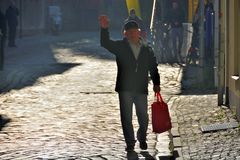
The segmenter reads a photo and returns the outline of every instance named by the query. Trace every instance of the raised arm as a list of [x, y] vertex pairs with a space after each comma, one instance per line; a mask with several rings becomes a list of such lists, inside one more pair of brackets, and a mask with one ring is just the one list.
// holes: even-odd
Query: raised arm
[[111, 52], [112, 53], [116, 55], [118, 51], [117, 48], [118, 48], [117, 41], [114, 41], [110, 39], [108, 28], [109, 28], [109, 20], [107, 16], [106, 15], [102, 15], [100, 16], [99, 17], [99, 21], [101, 29], [100, 40], [101, 46], [105, 48]]

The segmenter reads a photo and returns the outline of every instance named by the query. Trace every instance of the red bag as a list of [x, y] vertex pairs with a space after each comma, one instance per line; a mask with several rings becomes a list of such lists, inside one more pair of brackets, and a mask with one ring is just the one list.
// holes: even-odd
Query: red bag
[[157, 133], [161, 133], [170, 130], [172, 128], [171, 119], [169, 113], [168, 106], [163, 100], [159, 92], [155, 94], [157, 101], [155, 102], [150, 106], [152, 106], [151, 111], [152, 109], [152, 124], [153, 132]]

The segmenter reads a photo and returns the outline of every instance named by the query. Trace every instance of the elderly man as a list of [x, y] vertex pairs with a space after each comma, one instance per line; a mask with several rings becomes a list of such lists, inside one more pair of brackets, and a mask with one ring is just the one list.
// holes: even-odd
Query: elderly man
[[101, 30], [101, 45], [105, 48], [110, 52], [116, 56], [117, 65], [118, 69], [116, 86], [115, 90], [118, 92], [120, 105], [120, 110], [122, 127], [125, 140], [126, 144], [126, 151], [133, 151], [136, 143], [132, 121], [132, 116], [133, 104], [135, 104], [139, 127], [137, 134], [137, 139], [139, 142], [141, 149], [146, 150], [148, 146], [146, 141], [148, 124], [148, 110], [147, 106], [148, 82], [148, 75], [150, 71], [150, 75], [154, 85], [153, 89], [155, 93], [160, 91], [160, 77], [158, 71], [156, 60], [154, 56], [153, 50], [146, 44], [141, 40], [139, 27], [136, 21], [129, 21], [125, 23], [124, 28], [124, 33], [125, 37], [121, 40], [114, 41], [110, 39], [108, 29], [109, 25], [109, 21], [108, 17], [103, 15], [99, 17], [100, 24]]

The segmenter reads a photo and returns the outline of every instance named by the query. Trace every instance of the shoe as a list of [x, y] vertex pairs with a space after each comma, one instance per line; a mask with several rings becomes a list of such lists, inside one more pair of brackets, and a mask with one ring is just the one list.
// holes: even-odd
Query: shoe
[[8, 123], [12, 120], [6, 117], [2, 117], [4, 116], [0, 115], [0, 131], [2, 126], [3, 127]]
[[146, 142], [144, 141], [145, 142], [140, 142], [140, 148], [143, 150], [147, 150], [148, 146]]
[[132, 145], [127, 145], [127, 148], [126, 146], [125, 151], [130, 152], [134, 151], [134, 145], [130, 144]]

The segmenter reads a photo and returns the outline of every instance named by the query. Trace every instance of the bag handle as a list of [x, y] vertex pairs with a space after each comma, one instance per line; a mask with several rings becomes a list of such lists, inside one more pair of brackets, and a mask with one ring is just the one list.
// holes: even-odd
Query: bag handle
[[161, 96], [160, 92], [156, 92], [155, 95], [156, 98], [157, 96], [157, 102], [163, 102], [162, 96]]

